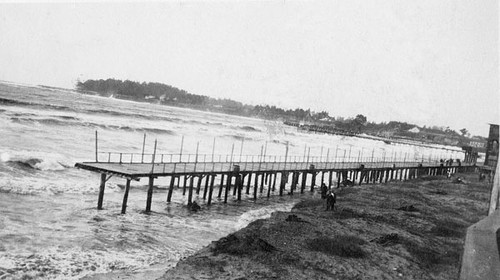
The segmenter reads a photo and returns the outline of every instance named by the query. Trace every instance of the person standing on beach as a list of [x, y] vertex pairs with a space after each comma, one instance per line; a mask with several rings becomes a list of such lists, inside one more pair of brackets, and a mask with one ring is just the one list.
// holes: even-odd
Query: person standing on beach
[[328, 189], [325, 183], [322, 183], [321, 188], [321, 198], [323, 199], [327, 198], [327, 195]]
[[329, 191], [326, 200], [326, 211], [330, 210], [334, 210], [334, 208], [336, 201], [336, 194], [333, 192]]

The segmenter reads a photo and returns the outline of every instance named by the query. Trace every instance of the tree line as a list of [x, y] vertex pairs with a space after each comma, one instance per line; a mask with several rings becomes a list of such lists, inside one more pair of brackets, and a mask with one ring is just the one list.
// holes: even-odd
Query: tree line
[[[439, 142], [452, 139], [452, 142], [467, 142], [469, 136], [467, 129], [461, 129], [459, 133], [446, 127], [421, 127], [404, 122], [393, 121], [379, 123], [369, 122], [365, 116], [361, 114], [349, 118], [337, 117], [331, 117], [327, 111], [317, 112], [300, 108], [292, 109], [285, 109], [274, 106], [264, 105], [249, 105], [229, 99], [219, 99], [201, 95], [192, 94], [186, 91], [167, 84], [147, 82], [140, 83], [128, 80], [107, 79], [77, 81], [76, 88], [79, 92], [112, 96], [117, 98], [152, 102], [167, 105], [197, 109], [251, 117], [256, 117], [275, 120], [280, 119], [288, 122], [303, 123], [313, 123], [317, 126], [333, 127], [339, 130], [347, 131], [351, 133], [364, 133], [386, 137], [402, 137]], [[418, 128], [418, 132], [410, 131], [416, 127]]]

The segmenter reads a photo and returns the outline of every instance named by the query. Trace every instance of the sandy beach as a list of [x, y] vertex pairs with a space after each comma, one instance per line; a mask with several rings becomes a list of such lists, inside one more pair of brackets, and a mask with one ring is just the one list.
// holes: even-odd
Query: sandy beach
[[[255, 221], [243, 229], [212, 243], [188, 258], [182, 260], [158, 279], [455, 279], [459, 276], [460, 261], [467, 227], [484, 217], [487, 211], [489, 186], [487, 182], [478, 182], [478, 174], [457, 174], [450, 179], [443, 177], [425, 177], [405, 182], [395, 181], [385, 184], [356, 186], [337, 191], [338, 195], [335, 211], [325, 211], [325, 201], [318, 195], [297, 204], [291, 212], [275, 212], [271, 218]], [[457, 182], [457, 176], [463, 177], [463, 182]], [[116, 279], [135, 279], [131, 278], [111, 278]]]

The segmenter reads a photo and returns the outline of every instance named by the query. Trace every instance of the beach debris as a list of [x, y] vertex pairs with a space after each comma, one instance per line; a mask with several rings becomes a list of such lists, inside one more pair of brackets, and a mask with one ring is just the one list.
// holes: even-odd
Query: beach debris
[[193, 203], [188, 204], [188, 209], [191, 211], [196, 212], [200, 210], [201, 210], [201, 206], [198, 205], [196, 201], [191, 202]]
[[404, 205], [406, 206], [402, 206], [396, 209], [397, 210], [399, 210], [409, 212], [418, 212], [419, 210], [419, 209], [412, 205]]
[[391, 234], [386, 234], [380, 237], [376, 238], [370, 241], [381, 245], [385, 247], [386, 246], [390, 246], [399, 243], [400, 239], [399, 235], [395, 233], [389, 233]]
[[310, 222], [306, 221], [299, 217], [293, 214], [289, 215], [285, 220], [285, 221], [290, 222], [297, 222], [308, 223]]
[[466, 184], [466, 182], [463, 177], [459, 177], [455, 178], [452, 182], [458, 184]]
[[277, 248], [261, 238], [253, 234], [241, 236], [237, 236], [236, 234], [231, 234], [212, 243], [211, 249], [214, 254], [225, 253], [233, 255], [238, 255], [249, 254], [256, 251], [270, 252], [278, 250]]
[[92, 217], [92, 220], [96, 222], [100, 222], [105, 221], [105, 218], [99, 216], [96, 216]]
[[354, 185], [353, 181], [352, 181], [348, 179], [344, 180], [341, 183], [343, 187], [350, 187], [354, 186]]
[[437, 190], [429, 192], [433, 194], [443, 195], [447, 195], [448, 193], [446, 191], [442, 190]]

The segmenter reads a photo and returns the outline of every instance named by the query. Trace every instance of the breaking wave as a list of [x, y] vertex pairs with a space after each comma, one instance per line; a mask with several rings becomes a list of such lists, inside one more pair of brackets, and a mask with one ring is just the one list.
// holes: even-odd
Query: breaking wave
[[28, 158], [30, 159], [20, 160], [11, 160], [6, 162], [9, 166], [26, 170], [39, 170], [43, 171], [56, 170], [61, 170], [71, 167], [67, 165], [58, 161], [43, 160], [38, 158]]
[[12, 117], [9, 119], [13, 122], [18, 123], [35, 123], [49, 125], [59, 125], [63, 126], [68, 125], [74, 126], [93, 127], [105, 129], [117, 130], [121, 130], [131, 132], [140, 132], [161, 134], [176, 135], [174, 131], [166, 129], [154, 128], [134, 128], [129, 126], [109, 125], [102, 124], [91, 122], [80, 122], [79, 118], [68, 116], [56, 116], [61, 119], [53, 118], [32, 118]]
[[261, 130], [251, 126], [233, 126], [230, 128], [235, 129], [251, 132], [260, 132]]

